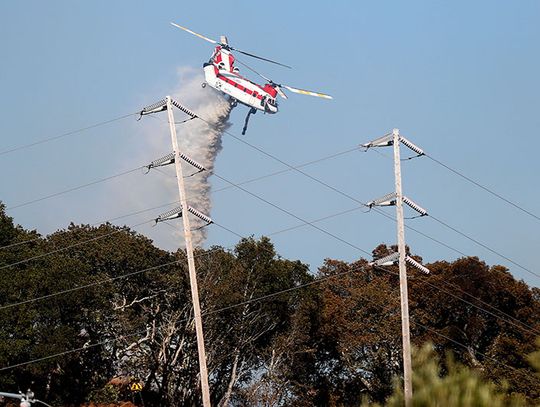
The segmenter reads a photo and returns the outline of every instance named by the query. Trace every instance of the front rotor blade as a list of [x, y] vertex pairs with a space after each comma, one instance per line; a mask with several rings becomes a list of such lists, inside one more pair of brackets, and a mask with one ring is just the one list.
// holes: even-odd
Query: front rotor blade
[[333, 97], [329, 95], [317, 92], [306, 90], [296, 88], [285, 85], [281, 85], [292, 92], [307, 95], [323, 98], [328, 99], [333, 99]]
[[248, 56], [262, 60], [275, 64], [288, 68], [292, 69], [292, 67], [275, 61], [262, 57], [243, 51], [240, 50], [232, 47], [230, 47], [230, 49]]
[[208, 38], [189, 29], [181, 26], [175, 23], [171, 22], [172, 25], [183, 30], [192, 34], [211, 43], [215, 44], [219, 43], [218, 42]]

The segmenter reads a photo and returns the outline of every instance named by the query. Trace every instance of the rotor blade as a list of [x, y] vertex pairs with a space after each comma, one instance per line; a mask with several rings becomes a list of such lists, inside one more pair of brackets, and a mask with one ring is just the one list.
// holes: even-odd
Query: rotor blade
[[288, 68], [292, 69], [292, 67], [275, 61], [262, 57], [243, 51], [232, 47], [230, 47], [230, 49], [248, 56], [262, 60], [275, 64]]
[[265, 80], [270, 83], [274, 83], [273, 82], [271, 79], [260, 73], [248, 65], [237, 58], [235, 58], [235, 61], [239, 63], [246, 68], [259, 76]]
[[285, 85], [281, 85], [292, 92], [307, 95], [323, 98], [328, 99], [333, 99], [333, 97], [329, 95], [317, 92], [306, 90], [296, 88]]
[[172, 25], [183, 30], [192, 34], [211, 43], [216, 44], [218, 44], [218, 42], [208, 38], [189, 29], [181, 26], [175, 23], [171, 22]]
[[278, 93], [282, 98], [287, 99], [288, 99], [287, 95], [284, 93], [280, 86], [277, 86], [276, 89]]

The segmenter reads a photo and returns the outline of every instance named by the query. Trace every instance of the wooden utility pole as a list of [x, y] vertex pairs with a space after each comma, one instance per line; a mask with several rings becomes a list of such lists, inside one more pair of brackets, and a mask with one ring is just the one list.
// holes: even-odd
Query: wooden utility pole
[[401, 307], [402, 329], [403, 358], [404, 380], [404, 386], [405, 406], [410, 407], [412, 398], [412, 369], [408, 302], [407, 274], [406, 267], [406, 253], [404, 227], [403, 200], [401, 179], [400, 150], [400, 143], [399, 130], [394, 128], [393, 133], [394, 163], [395, 182], [396, 204], [397, 236], [399, 259], [399, 271], [400, 289]]
[[191, 230], [190, 228], [188, 207], [185, 190], [183, 172], [182, 172], [180, 152], [177, 137], [171, 97], [167, 95], [166, 103], [173, 150], [175, 157], [175, 164], [177, 181], [182, 212], [183, 227], [188, 265], [191, 291], [193, 306], [197, 343], [203, 406], [210, 407], [210, 397], [203, 331], [201, 313], [199, 300], [197, 278], [193, 253]]

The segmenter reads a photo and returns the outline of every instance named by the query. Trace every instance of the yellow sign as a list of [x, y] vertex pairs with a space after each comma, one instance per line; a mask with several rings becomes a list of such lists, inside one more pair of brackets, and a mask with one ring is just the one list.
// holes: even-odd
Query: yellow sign
[[140, 382], [135, 382], [131, 384], [130, 389], [135, 392], [141, 391], [143, 387], [143, 384]]

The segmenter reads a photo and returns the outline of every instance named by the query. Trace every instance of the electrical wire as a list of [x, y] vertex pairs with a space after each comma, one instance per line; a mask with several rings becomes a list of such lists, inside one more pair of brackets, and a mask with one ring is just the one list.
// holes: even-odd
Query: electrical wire
[[537, 215], [501, 195], [489, 188], [483, 185], [453, 168], [430, 155], [426, 154], [425, 156], [433, 161], [443, 167], [462, 178], [487, 192], [493, 196], [501, 200], [517, 209], [539, 221], [540, 221], [540, 216]]
[[88, 126], [64, 133], [54, 136], [46, 138], [30, 143], [10, 148], [0, 151], [0, 155], [4, 155], [13, 152], [28, 148], [37, 145], [45, 143], [62, 138], [74, 135], [82, 132], [88, 130], [108, 124], [121, 120], [125, 118], [139, 114], [139, 112], [131, 113], [124, 115], [108, 120], [101, 122], [96, 123]]
[[[291, 170], [295, 170], [313, 180], [358, 203], [364, 206], [368, 206], [366, 203], [362, 202], [338, 189], [333, 187], [322, 181], [294, 167], [271, 154], [253, 145], [225, 130], [224, 132], [239, 141], [247, 145], [290, 168]], [[215, 176], [251, 195], [285, 213], [296, 218], [305, 223], [309, 223], [288, 211], [275, 205], [267, 200], [256, 195], [236, 184], [220, 176], [213, 172]], [[313, 225], [313, 227], [330, 236], [366, 254], [370, 255], [368, 252], [336, 236], [331, 233]], [[443, 243], [436, 239], [429, 236], [428, 235], [413, 228], [409, 227], [409, 229], [413, 230], [434, 241], [450, 248], [450, 246]], [[375, 208], [376, 212], [382, 214], [386, 217], [392, 219], [392, 217], [388, 216], [382, 211]], [[211, 125], [209, 121], [199, 117], [203, 121], [208, 124]], [[451, 248], [456, 252], [461, 253], [456, 249]], [[504, 314], [504, 311], [498, 310], [500, 312]]]
[[[348, 153], [359, 150], [355, 147], [345, 150], [307, 162], [301, 164], [293, 168], [301, 168], [341, 156]], [[31, 201], [9, 208], [13, 209], [19, 206], [28, 205], [32, 203], [65, 193], [80, 189], [93, 184], [124, 175], [124, 173], [108, 177], [102, 181], [98, 181], [88, 184], [81, 185], [59, 193], [44, 197], [35, 199]], [[238, 185], [244, 185], [275, 176], [291, 171], [291, 167], [283, 170], [278, 171], [254, 178], [249, 179], [238, 183]], [[101, 222], [97, 222], [92, 225], [95, 225], [101, 223], [108, 222], [131, 216], [137, 214], [153, 209], [174, 204], [175, 202], [151, 208], [110, 219]], [[0, 250], [21, 245], [27, 243], [33, 242], [41, 239], [41, 237], [28, 240], [7, 245], [0, 247]], [[212, 192], [214, 193], [220, 192], [234, 187], [229, 185], [215, 190]], [[143, 166], [132, 170], [135, 171], [145, 167]], [[158, 171], [163, 174], [170, 175], [162, 171]]]
[[129, 174], [144, 168], [145, 167], [138, 167], [114, 175], [103, 178], [70, 188], [59, 192], [48, 195], [28, 201], [15, 205], [6, 208], [6, 210], [11, 210], [29, 205], [35, 203], [48, 199], [62, 195], [67, 193], [85, 188], [100, 183]]
[[[86, 350], [95, 347], [101, 346], [119, 340], [137, 336], [146, 332], [146, 328], [143, 330], [139, 330], [131, 334], [121, 335], [98, 342], [73, 349], [53, 354], [23, 362], [3, 367], [0, 368], [0, 371], [5, 371], [35, 363]], [[259, 297], [250, 299], [239, 303], [227, 306], [210, 311], [202, 312], [201, 316], [211, 315], [238, 307], [247, 304], [266, 300], [285, 293], [289, 293], [312, 285], [324, 282], [336, 277], [350, 273], [352, 271], [347, 271], [342, 273], [324, 277], [302, 284]], [[187, 322], [192, 318], [186, 318], [178, 322]]]
[[[306, 283], [298, 285], [272, 293], [213, 310], [203, 312], [201, 316], [205, 316], [219, 313], [241, 306], [265, 300], [311, 286], [326, 282], [331, 279], [344, 276], [350, 274], [354, 271], [361, 271], [365, 267], [361, 267], [356, 270], [353, 268], [343, 272], [332, 275], [318, 278]], [[0, 368], [0, 371], [5, 371], [32, 364], [83, 351], [110, 343], [140, 335], [146, 332], [146, 328], [138, 331], [131, 334], [121, 335], [91, 344], [84, 345], [84, 346], [53, 354]], [[464, 348], [469, 349], [466, 345], [447, 336], [438, 332], [435, 330], [412, 319], [411, 322], [415, 325], [419, 326]], [[477, 351], [473, 351], [477, 354], [482, 356], [498, 364], [506, 367], [518, 372], [523, 373], [519, 370], [496, 359]], [[177, 322], [187, 322], [192, 318], [185, 318]], [[364, 300], [375, 304], [375, 302], [364, 296]]]
[[[22, 305], [54, 297], [103, 284], [114, 282], [114, 281], [134, 276], [143, 273], [178, 263], [182, 260], [177, 260], [125, 274], [120, 276], [113, 277], [79, 286], [55, 292], [50, 294], [0, 306], [0, 310], [11, 308]], [[348, 210], [336, 213], [314, 220], [308, 223], [315, 223], [355, 211], [360, 208], [353, 208]], [[268, 234], [267, 236], [275, 235], [293, 230], [307, 225], [303, 223], [298, 225], [273, 232]], [[201, 254], [194, 254], [194, 258], [204, 257], [208, 256], [217, 251], [221, 250], [221, 248], [216, 248]], [[214, 223], [214, 224], [243, 239], [245, 237], [224, 226]], [[175, 228], [175, 227], [167, 222], [164, 222], [169, 226]], [[230, 249], [235, 246], [232, 246], [227, 249]]]
[[114, 231], [77, 243], [57, 249], [44, 253], [34, 256], [20, 260], [16, 262], [1, 266], [0, 269], [1, 270], [19, 265], [57, 253], [76, 247], [86, 244], [90, 242], [96, 241], [115, 234], [120, 233], [131, 227], [135, 227], [155, 221], [152, 219], [130, 226], [126, 226]]
[[440, 219], [430, 214], [430, 218], [431, 218], [442, 225], [471, 241], [507, 261], [527, 272], [530, 274], [540, 278], [540, 274], [536, 273], [530, 269], [513, 260], [506, 256], [495, 250], [483, 243], [452, 226]]
[[[492, 253], [509, 262], [530, 274], [540, 278], [540, 274], [537, 273], [497, 251], [485, 244], [461, 231], [429, 213], [429, 217], [449, 229], [471, 241]], [[527, 211], [516, 204], [497, 194], [462, 174], [430, 156], [425, 155], [434, 161], [447, 168], [451, 171], [459, 175], [488, 192], [521, 210], [526, 213], [534, 217], [537, 216]], [[374, 150], [385, 157], [391, 158], [375, 150]], [[422, 234], [426, 237], [432, 240], [437, 241], [426, 235]], [[463, 254], [456, 249], [452, 248], [451, 249], [459, 253]], [[450, 248], [448, 245], [442, 244], [447, 247]], [[420, 233], [416, 229], [415, 232]], [[413, 229], [407, 226], [407, 228]]]

